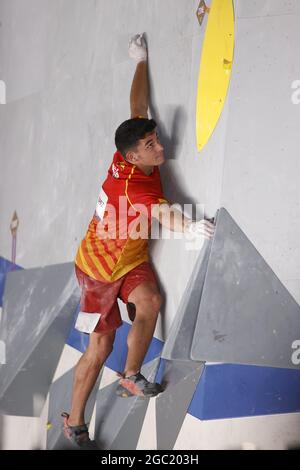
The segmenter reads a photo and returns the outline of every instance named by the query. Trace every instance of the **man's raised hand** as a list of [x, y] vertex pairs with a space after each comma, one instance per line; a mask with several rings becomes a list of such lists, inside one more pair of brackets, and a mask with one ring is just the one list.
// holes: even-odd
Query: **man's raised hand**
[[129, 44], [129, 56], [137, 62], [137, 63], [143, 61], [147, 61], [147, 47], [146, 42], [143, 36], [143, 34], [137, 34], [130, 39]]

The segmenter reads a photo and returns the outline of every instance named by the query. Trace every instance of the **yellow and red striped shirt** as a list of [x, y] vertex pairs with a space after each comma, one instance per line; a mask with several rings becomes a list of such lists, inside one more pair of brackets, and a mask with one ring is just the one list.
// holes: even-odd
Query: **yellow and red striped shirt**
[[118, 279], [148, 259], [148, 237], [151, 225], [151, 206], [155, 204], [168, 203], [163, 194], [158, 167], [154, 167], [151, 175], [145, 175], [139, 168], [125, 160], [120, 152], [116, 151], [106, 179], [102, 186], [95, 212], [88, 228], [87, 232], [78, 249], [75, 261], [76, 265], [89, 276], [100, 281], [112, 282]]

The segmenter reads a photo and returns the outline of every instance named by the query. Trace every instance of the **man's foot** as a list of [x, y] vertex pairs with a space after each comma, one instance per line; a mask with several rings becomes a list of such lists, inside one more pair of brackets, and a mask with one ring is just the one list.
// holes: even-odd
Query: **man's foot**
[[129, 377], [123, 377], [120, 379], [118, 387], [116, 391], [116, 394], [121, 397], [125, 398], [133, 396], [140, 396], [148, 398], [156, 396], [163, 391], [162, 386], [158, 383], [150, 383], [139, 371], [138, 373]]
[[89, 434], [88, 429], [86, 424], [82, 425], [75, 426], [71, 426], [68, 424], [69, 414], [65, 412], [64, 411], [61, 415], [63, 418], [63, 426], [64, 434], [72, 443], [77, 445], [81, 447], [89, 446], [91, 442], [89, 436]]

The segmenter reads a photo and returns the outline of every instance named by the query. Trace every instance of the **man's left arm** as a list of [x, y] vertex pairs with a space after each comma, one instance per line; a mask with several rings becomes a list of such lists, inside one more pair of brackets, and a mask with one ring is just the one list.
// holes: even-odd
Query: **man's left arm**
[[168, 204], [157, 204], [152, 206], [151, 216], [159, 221], [159, 223], [167, 228], [171, 231], [178, 232], [188, 233], [201, 236], [208, 239], [212, 237], [214, 233], [215, 227], [212, 223], [207, 220], [203, 219], [196, 222], [189, 218], [185, 217], [183, 213], [174, 207], [173, 207]]
[[148, 58], [146, 42], [142, 34], [138, 34], [131, 39], [129, 43], [129, 54], [137, 63], [135, 72], [132, 83], [130, 94], [130, 102], [131, 118], [140, 117], [148, 118], [149, 94], [148, 64]]

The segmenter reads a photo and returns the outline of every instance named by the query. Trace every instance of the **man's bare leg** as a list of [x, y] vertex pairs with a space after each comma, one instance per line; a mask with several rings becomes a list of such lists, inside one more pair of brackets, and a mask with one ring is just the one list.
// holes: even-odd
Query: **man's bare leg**
[[113, 348], [113, 344], [115, 336], [115, 331], [105, 333], [91, 333], [89, 345], [85, 352], [80, 359], [76, 367], [74, 377], [72, 400], [70, 415], [67, 423], [71, 426], [83, 425], [85, 423], [84, 418], [84, 413], [87, 401], [96, 381], [100, 371], [103, 365]]
[[128, 297], [128, 302], [135, 304], [136, 310], [136, 315], [127, 339], [128, 348], [128, 352], [124, 375], [128, 377], [137, 373], [140, 369], [150, 344], [153, 337], [158, 315], [161, 305], [161, 296], [155, 284], [151, 282], [144, 282], [135, 288]]

